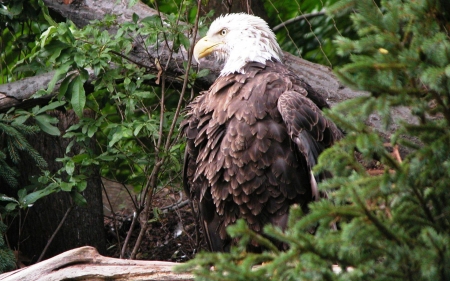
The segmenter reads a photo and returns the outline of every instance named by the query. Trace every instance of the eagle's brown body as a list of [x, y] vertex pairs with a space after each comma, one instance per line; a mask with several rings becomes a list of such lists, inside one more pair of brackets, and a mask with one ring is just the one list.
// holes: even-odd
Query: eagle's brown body
[[311, 169], [316, 163], [319, 154], [341, 137], [341, 133], [333, 123], [323, 117], [321, 109], [328, 107], [326, 101], [307, 84], [290, 71], [280, 62], [267, 61], [266, 65], [259, 63], [248, 63], [244, 68], [245, 74], [237, 73], [219, 77], [208, 91], [202, 93], [188, 106], [186, 119], [182, 124], [182, 130], [187, 139], [184, 173], [184, 187], [187, 194], [198, 203], [205, 234], [212, 251], [227, 251], [231, 241], [224, 228], [241, 218], [245, 219], [251, 229], [260, 232], [265, 224], [271, 223], [282, 228], [286, 227], [288, 210], [291, 204], [299, 204], [306, 212], [308, 203], [314, 200], [315, 179], [312, 178]]

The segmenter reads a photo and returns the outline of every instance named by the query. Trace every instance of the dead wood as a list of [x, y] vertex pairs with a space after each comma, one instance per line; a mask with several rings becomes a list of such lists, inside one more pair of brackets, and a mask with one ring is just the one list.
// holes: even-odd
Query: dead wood
[[180, 280], [193, 280], [193, 275], [184, 273], [178, 274], [172, 272], [177, 263], [158, 261], [148, 261], [128, 260], [111, 258], [100, 255], [95, 248], [87, 246], [78, 248], [65, 252], [54, 257], [31, 266], [6, 273], [0, 275], [0, 281], [14, 281], [18, 280], [25, 281], [44, 281], [82, 280], [97, 281], [101, 280], [116, 281], [171, 280], [175, 281]]

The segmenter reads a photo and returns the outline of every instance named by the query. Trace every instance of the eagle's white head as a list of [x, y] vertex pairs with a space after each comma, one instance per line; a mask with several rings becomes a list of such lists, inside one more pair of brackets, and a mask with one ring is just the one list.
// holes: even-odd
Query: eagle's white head
[[247, 62], [257, 62], [264, 63], [268, 60], [273, 59], [279, 61], [282, 56], [282, 52], [277, 42], [274, 34], [265, 21], [258, 17], [243, 13], [237, 14], [229, 14], [219, 17], [213, 21], [205, 37], [198, 41], [194, 49], [194, 57], [197, 62], [201, 58], [213, 54], [220, 60], [225, 61], [225, 65], [220, 74], [222, 76], [236, 72], [244, 73], [243, 68]]

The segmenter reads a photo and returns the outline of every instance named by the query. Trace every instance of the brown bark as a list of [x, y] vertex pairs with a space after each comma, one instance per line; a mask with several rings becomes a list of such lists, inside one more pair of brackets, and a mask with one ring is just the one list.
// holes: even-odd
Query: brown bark
[[187, 273], [175, 274], [172, 269], [177, 265], [176, 263], [156, 261], [141, 261], [117, 259], [101, 256], [93, 247], [81, 247], [61, 254], [57, 256], [29, 267], [6, 273], [0, 275], [0, 281], [14, 281], [18, 280], [25, 281], [70, 280], [106, 280], [110, 281], [165, 280], [194, 280], [193, 276]]
[[213, 19], [221, 15], [229, 13], [236, 13], [243, 12], [255, 15], [260, 17], [267, 21], [268, 21], [268, 17], [265, 9], [263, 1], [259, 0], [229, 0], [225, 1], [221, 0], [208, 0], [205, 6], [202, 6], [202, 14], [207, 14], [209, 11], [214, 10]]
[[[87, 201], [87, 206], [75, 206], [68, 192], [60, 192], [52, 194], [41, 199], [21, 214], [22, 218], [20, 222], [16, 217], [7, 233], [10, 245], [13, 249], [21, 251], [23, 255], [29, 258], [31, 262], [36, 262], [53, 233], [64, 216], [68, 208], [74, 206], [54, 238], [43, 258], [47, 258], [68, 250], [85, 245], [95, 246], [103, 254], [106, 250], [106, 243], [103, 225], [103, 209], [101, 184], [98, 171], [93, 170], [88, 181], [87, 188], [81, 193]], [[52, 136], [44, 133], [40, 133], [28, 139], [31, 145], [47, 160], [49, 172], [54, 173], [61, 168], [62, 164], [54, 160], [65, 157], [67, 147], [71, 139]], [[24, 154], [19, 169], [22, 176], [19, 180], [22, 187], [29, 185], [29, 178], [39, 176], [41, 171], [35, 165], [29, 164], [34, 162]], [[58, 117], [59, 121], [58, 128], [63, 132], [69, 127], [78, 122], [78, 118], [73, 111], [67, 112], [54, 111], [49, 114]], [[3, 184], [2, 192], [15, 196], [18, 191], [10, 189], [6, 192], [6, 188]], [[73, 153], [68, 155], [80, 153], [80, 147], [75, 144], [72, 148]], [[96, 144], [91, 140], [90, 146], [93, 150]]]

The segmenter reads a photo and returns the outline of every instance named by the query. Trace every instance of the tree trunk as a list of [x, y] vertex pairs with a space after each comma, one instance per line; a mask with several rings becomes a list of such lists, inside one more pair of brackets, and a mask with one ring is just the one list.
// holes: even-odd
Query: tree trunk
[[230, 0], [226, 1], [220, 0], [208, 0], [205, 6], [202, 6], [202, 15], [208, 13], [209, 11], [214, 10], [213, 19], [221, 15], [229, 13], [237, 13], [244, 12], [250, 14], [256, 15], [256, 16], [260, 17], [266, 21], [268, 21], [267, 11], [265, 10], [263, 1], [259, 0]]
[[[95, 246], [101, 254], [106, 252], [106, 242], [104, 232], [102, 194], [99, 171], [95, 170], [91, 174], [86, 188], [82, 194], [87, 202], [86, 206], [75, 206], [68, 192], [60, 192], [52, 194], [41, 199], [21, 214], [20, 220], [16, 218], [7, 233], [11, 249], [18, 250], [33, 263], [37, 261], [50, 238], [57, 228], [69, 208], [73, 207], [56, 235], [47, 250], [44, 259], [74, 248], [86, 245]], [[47, 160], [49, 172], [54, 173], [60, 169], [62, 164], [54, 160], [58, 158], [63, 158], [66, 153], [66, 149], [71, 139], [52, 136], [44, 133], [40, 133], [28, 139], [31, 145]], [[20, 186], [23, 187], [29, 184], [29, 177], [39, 176], [40, 170], [35, 165], [31, 165], [32, 161], [23, 155], [23, 160], [19, 168], [21, 173]], [[78, 122], [78, 118], [73, 111], [66, 112], [54, 111], [49, 114], [59, 119], [58, 128], [63, 132], [69, 127]], [[72, 154], [79, 154], [80, 148], [76, 143], [72, 148]], [[91, 140], [91, 149], [95, 149], [95, 141]], [[9, 193], [13, 192], [15, 196], [17, 191], [9, 189]]]

